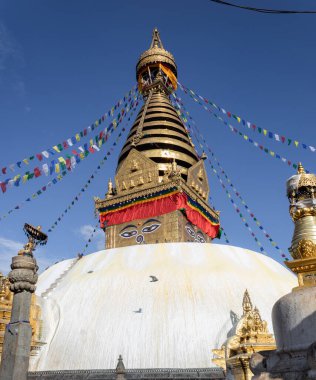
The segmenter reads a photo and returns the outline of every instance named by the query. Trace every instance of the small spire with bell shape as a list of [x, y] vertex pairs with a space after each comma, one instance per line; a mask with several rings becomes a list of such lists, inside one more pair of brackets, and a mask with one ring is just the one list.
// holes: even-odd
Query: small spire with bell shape
[[122, 355], [119, 355], [118, 362], [116, 368], [116, 373], [119, 374], [124, 374], [125, 372], [125, 367], [123, 361]]
[[304, 168], [301, 162], [298, 163], [297, 174], [304, 174], [306, 173]]
[[243, 310], [244, 314], [246, 314], [252, 310], [252, 305], [250, 297], [247, 288], [244, 294], [242, 306], [243, 306]]

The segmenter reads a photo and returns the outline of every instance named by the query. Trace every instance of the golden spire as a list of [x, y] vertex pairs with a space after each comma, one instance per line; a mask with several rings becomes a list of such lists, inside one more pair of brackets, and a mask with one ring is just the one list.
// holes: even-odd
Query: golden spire
[[247, 289], [246, 289], [244, 293], [242, 307], [243, 305], [243, 311], [244, 315], [252, 310], [252, 305], [250, 297], [248, 292]]
[[304, 168], [301, 162], [298, 163], [297, 174], [304, 174], [306, 173]]
[[168, 94], [177, 88], [177, 67], [173, 55], [164, 49], [157, 27], [153, 31], [151, 44], [149, 49], [142, 54], [139, 59], [136, 68], [136, 79], [137, 79], [140, 92], [147, 98], [149, 91], [158, 88]]
[[156, 27], [153, 31], [152, 36], [152, 41], [150, 47], [150, 49], [157, 48], [157, 47], [163, 49], [164, 49], [163, 45], [160, 38], [159, 32], [157, 28]]

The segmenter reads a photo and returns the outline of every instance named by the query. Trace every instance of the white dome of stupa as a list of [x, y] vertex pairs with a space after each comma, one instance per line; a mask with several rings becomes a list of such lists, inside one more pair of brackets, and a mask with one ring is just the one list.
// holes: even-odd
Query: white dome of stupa
[[216, 366], [212, 363], [212, 349], [222, 346], [232, 326], [232, 316], [241, 315], [243, 294], [247, 288], [253, 304], [257, 306], [263, 319], [268, 322], [268, 328], [272, 333], [271, 312], [273, 303], [296, 286], [296, 278], [290, 271], [272, 259], [252, 251], [236, 247], [216, 244], [182, 243], [166, 243], [149, 245], [138, 245], [101, 251], [85, 256], [79, 260], [66, 260], [51, 267], [39, 276], [37, 292], [42, 310], [44, 344], [37, 355], [31, 358], [30, 370], [35, 371], [83, 369], [114, 369], [118, 356], [122, 354], [126, 368], [204, 368]]

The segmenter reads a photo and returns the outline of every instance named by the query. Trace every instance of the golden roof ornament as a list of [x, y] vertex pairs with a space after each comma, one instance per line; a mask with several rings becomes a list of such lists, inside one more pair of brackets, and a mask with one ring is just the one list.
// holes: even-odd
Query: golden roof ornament
[[306, 173], [304, 168], [301, 162], [298, 163], [297, 174], [304, 174]]
[[111, 178], [110, 178], [108, 182], [108, 190], [106, 194], [106, 199], [108, 199], [112, 197], [113, 197], [114, 193], [114, 189], [113, 184]]

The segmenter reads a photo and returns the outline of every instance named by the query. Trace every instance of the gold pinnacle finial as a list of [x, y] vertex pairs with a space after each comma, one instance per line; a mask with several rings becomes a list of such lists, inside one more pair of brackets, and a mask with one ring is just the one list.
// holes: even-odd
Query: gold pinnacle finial
[[163, 45], [160, 38], [159, 32], [157, 28], [154, 28], [152, 36], [152, 40], [151, 44], [150, 49], [155, 48], [159, 48], [164, 49]]
[[111, 178], [110, 178], [108, 182], [108, 190], [106, 196], [107, 199], [113, 196], [114, 195], [114, 191], [113, 184]]
[[242, 307], [243, 305], [243, 309], [244, 315], [252, 310], [252, 305], [250, 297], [247, 288], [246, 291], [244, 293]]
[[297, 174], [304, 174], [306, 173], [304, 168], [301, 162], [298, 163]]

